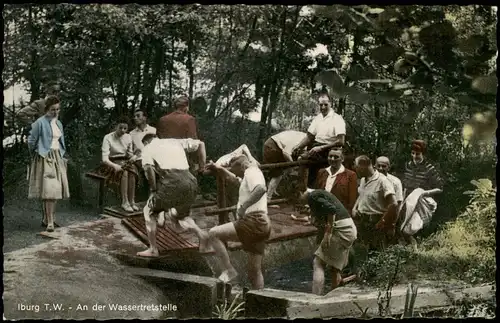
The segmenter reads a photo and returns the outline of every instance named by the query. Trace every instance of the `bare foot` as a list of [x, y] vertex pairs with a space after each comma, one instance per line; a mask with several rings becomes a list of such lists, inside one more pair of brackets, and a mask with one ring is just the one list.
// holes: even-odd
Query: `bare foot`
[[137, 253], [136, 255], [142, 257], [158, 257], [159, 255], [159, 254], [158, 250], [153, 250], [150, 248], [144, 251], [138, 252]]
[[238, 274], [234, 268], [231, 268], [233, 269], [223, 271], [221, 275], [219, 276], [219, 280], [223, 281], [223, 282], [227, 283], [235, 279], [238, 275]]
[[204, 232], [202, 232], [200, 237], [199, 238], [199, 252], [202, 253], [208, 253], [210, 250], [209, 237], [208, 233]]
[[293, 214], [291, 214], [291, 218], [296, 221], [307, 222], [309, 222], [309, 217], [307, 216], [302, 217], [298, 217]]

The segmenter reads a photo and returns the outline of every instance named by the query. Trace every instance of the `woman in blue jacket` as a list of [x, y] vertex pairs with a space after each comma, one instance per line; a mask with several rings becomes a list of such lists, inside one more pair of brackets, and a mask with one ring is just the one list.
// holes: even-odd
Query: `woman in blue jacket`
[[62, 124], [58, 119], [60, 108], [60, 100], [55, 96], [50, 96], [46, 99], [45, 114], [39, 118], [33, 123], [28, 140], [28, 144], [30, 151], [34, 155], [30, 169], [28, 198], [42, 199], [44, 206], [44, 217], [43, 221], [47, 226], [47, 231], [50, 232], [54, 231], [54, 221], [56, 201], [70, 197], [67, 176], [66, 162], [63, 158], [66, 148], [64, 140], [64, 133]]

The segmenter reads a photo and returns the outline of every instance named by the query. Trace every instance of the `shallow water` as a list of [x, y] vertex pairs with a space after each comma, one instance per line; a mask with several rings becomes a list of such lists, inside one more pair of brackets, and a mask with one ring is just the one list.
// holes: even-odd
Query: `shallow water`
[[[264, 279], [266, 288], [280, 289], [292, 291], [311, 293], [312, 289], [313, 263], [313, 256], [292, 262], [277, 268], [266, 270], [264, 274]], [[325, 273], [325, 288], [331, 284], [331, 276], [327, 270]]]

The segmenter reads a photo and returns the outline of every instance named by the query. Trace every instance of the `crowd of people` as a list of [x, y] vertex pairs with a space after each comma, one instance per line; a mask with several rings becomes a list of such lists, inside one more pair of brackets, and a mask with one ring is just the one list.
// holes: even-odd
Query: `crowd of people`
[[[156, 239], [157, 227], [171, 223], [175, 230], [189, 230], [198, 236], [202, 253], [212, 247], [220, 259], [224, 269], [219, 279], [230, 282], [237, 276], [224, 243], [230, 241], [241, 242], [243, 248], [248, 254], [248, 275], [253, 289], [263, 288], [262, 262], [266, 243], [270, 236], [272, 219], [268, 215], [268, 203], [275, 195], [286, 170], [277, 167], [269, 172], [267, 182], [258, 162], [245, 144], [215, 161], [207, 161], [205, 143], [198, 139], [198, 131], [195, 118], [189, 114], [189, 98], [183, 96], [175, 100], [175, 111], [161, 118], [155, 128], [148, 124], [147, 115], [144, 111], [136, 111], [134, 115], [135, 128], [130, 131], [128, 118], [119, 119], [114, 130], [102, 138], [102, 162], [95, 171], [105, 177], [108, 183], [117, 187], [121, 197], [121, 206], [125, 212], [140, 211], [135, 199], [136, 184], [145, 178], [150, 194], [143, 211], [149, 242], [149, 248], [136, 254], [142, 257], [155, 257], [159, 255]], [[308, 206], [308, 213], [302, 217], [291, 215], [295, 220], [318, 227], [317, 243], [318, 248], [314, 255], [313, 293], [323, 293], [325, 269], [331, 268], [333, 289], [343, 282], [341, 274], [347, 265], [353, 244], [358, 241], [369, 250], [380, 250], [394, 243], [410, 244], [416, 249], [416, 242], [413, 235], [429, 222], [437, 206], [433, 196], [442, 191], [443, 182], [437, 170], [425, 157], [426, 143], [421, 140], [414, 140], [411, 146], [411, 159], [406, 164], [402, 180], [389, 173], [391, 169], [390, 158], [381, 155], [374, 161], [366, 155], [356, 156], [353, 167], [346, 168], [344, 151], [346, 131], [345, 119], [334, 111], [331, 97], [326, 92], [318, 95], [319, 112], [306, 131], [286, 130], [272, 136], [264, 142], [262, 164], [269, 164], [305, 160], [311, 161], [300, 169], [301, 182], [296, 192], [288, 197], [295, 205]], [[42, 224], [49, 231], [54, 231], [56, 201], [69, 197], [65, 155], [66, 148], [63, 125], [58, 119], [60, 104], [56, 90], [52, 90], [45, 99], [36, 101], [19, 112], [25, 123], [36, 118], [31, 125], [28, 143], [32, 158], [29, 176], [29, 198], [42, 199], [44, 207]], [[229, 205], [236, 205], [235, 220], [203, 231], [189, 215], [199, 191], [197, 177], [217, 173], [226, 177]]]

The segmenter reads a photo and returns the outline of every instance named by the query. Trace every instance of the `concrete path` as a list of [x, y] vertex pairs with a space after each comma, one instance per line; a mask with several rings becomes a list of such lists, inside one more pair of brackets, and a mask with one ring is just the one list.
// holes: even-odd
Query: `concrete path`
[[58, 229], [59, 239], [49, 240], [40, 244], [10, 252], [4, 254], [4, 315], [6, 319], [154, 319], [176, 316], [172, 305], [159, 288], [152, 284], [146, 283], [141, 279], [126, 271], [126, 267], [117, 261], [109, 252], [134, 253], [146, 247], [123, 228], [119, 219], [110, 218]]

